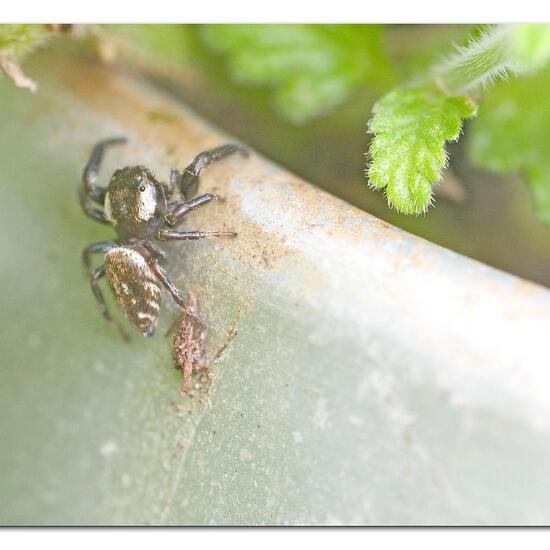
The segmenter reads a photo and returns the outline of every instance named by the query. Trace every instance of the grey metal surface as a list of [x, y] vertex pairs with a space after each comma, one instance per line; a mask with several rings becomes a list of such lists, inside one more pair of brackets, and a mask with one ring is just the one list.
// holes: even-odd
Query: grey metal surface
[[[82, 217], [76, 199], [76, 185], [91, 145], [100, 138], [124, 134], [131, 144], [110, 152], [103, 174], [122, 164], [144, 163], [165, 179], [173, 166], [182, 167], [198, 152], [231, 139], [186, 109], [139, 81], [70, 58], [49, 56], [33, 72], [41, 86], [36, 97], [18, 92], [6, 80], [0, 81], [0, 171], [1, 201], [0, 388], [0, 524], [534, 524], [550, 522], [550, 482], [546, 473], [550, 452], [550, 379], [547, 360], [550, 329], [550, 295], [547, 290], [458, 255], [388, 225], [328, 195], [259, 156], [232, 159], [209, 170], [202, 189], [222, 193], [228, 202], [204, 208], [189, 219], [188, 228], [239, 230], [239, 240], [168, 244], [169, 270], [180, 287], [193, 289], [211, 326], [210, 350], [219, 349], [234, 326], [238, 332], [215, 365], [215, 381], [205, 400], [179, 397], [180, 375], [170, 368], [170, 342], [160, 334], [146, 342], [136, 334], [131, 345], [121, 342], [97, 314], [79, 263], [80, 248], [112, 234]], [[162, 322], [167, 327], [176, 310], [167, 303]]]

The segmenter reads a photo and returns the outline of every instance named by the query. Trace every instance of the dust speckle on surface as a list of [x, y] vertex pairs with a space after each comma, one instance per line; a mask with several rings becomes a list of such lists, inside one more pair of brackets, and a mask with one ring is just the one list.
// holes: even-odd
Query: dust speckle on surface
[[95, 361], [93, 364], [94, 371], [100, 374], [104, 373], [106, 369], [106, 366], [103, 362], [99, 361]]
[[239, 459], [242, 461], [247, 462], [253, 459], [254, 455], [251, 452], [251, 451], [246, 448], [242, 448], [239, 452]]
[[113, 440], [107, 440], [101, 445], [100, 450], [101, 455], [106, 458], [112, 457], [114, 455], [118, 454], [120, 450], [117, 442]]
[[124, 488], [128, 488], [131, 484], [131, 478], [129, 474], [127, 473], [123, 473], [121, 477], [121, 481], [122, 485]]
[[327, 403], [325, 399], [322, 398], [317, 401], [314, 414], [314, 423], [320, 430], [324, 430], [327, 426], [329, 419], [329, 414], [327, 408]]
[[33, 349], [37, 349], [41, 346], [42, 342], [42, 337], [37, 333], [32, 333], [28, 335], [27, 340], [29, 347]]

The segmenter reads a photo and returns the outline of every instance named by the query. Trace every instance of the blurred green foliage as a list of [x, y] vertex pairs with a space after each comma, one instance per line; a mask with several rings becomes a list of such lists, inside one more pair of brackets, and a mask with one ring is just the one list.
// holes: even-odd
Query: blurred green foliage
[[207, 45], [226, 56], [232, 78], [237, 82], [254, 85], [269, 86], [273, 88], [275, 105], [282, 115], [297, 124], [304, 123], [342, 103], [355, 91], [362, 86], [372, 86], [381, 90], [391, 81], [392, 71], [382, 43], [383, 27], [376, 25], [206, 25], [202, 30], [202, 35]]
[[36, 83], [25, 75], [19, 66], [19, 62], [28, 54], [33, 50], [45, 42], [50, 34], [52, 29], [46, 25], [28, 24], [0, 24], [0, 70], [10, 77], [18, 87], [30, 89], [32, 91], [36, 91]]
[[538, 218], [545, 223], [550, 223], [550, 100], [546, 92], [550, 86], [550, 72], [544, 72], [536, 75], [523, 77], [500, 83], [488, 93], [481, 108], [479, 117], [472, 126], [468, 142], [468, 148], [471, 158], [480, 166], [499, 173], [520, 172], [525, 176], [531, 190]]
[[510, 48], [510, 56], [512, 60], [514, 70], [521, 72], [528, 72], [537, 70], [547, 68], [550, 60], [550, 25], [546, 24], [521, 24], [511, 27], [513, 31], [508, 34], [507, 46]]
[[112, 34], [126, 40], [134, 55], [140, 57], [146, 62], [163, 63], [180, 69], [183, 64], [190, 63], [192, 55], [192, 26], [188, 25], [158, 24], [137, 25], [125, 24], [114, 24], [105, 26], [108, 34]]
[[46, 25], [30, 24], [0, 24], [0, 52], [14, 61], [18, 61], [24, 56], [43, 43], [47, 38], [49, 34]]

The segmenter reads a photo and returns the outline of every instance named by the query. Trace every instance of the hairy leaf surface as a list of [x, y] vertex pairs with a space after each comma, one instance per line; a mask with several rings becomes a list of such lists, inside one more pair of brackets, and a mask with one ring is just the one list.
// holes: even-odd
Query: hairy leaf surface
[[404, 213], [411, 214], [419, 214], [425, 211], [431, 203], [432, 185], [440, 179], [442, 170], [447, 163], [446, 142], [458, 139], [464, 119], [473, 116], [477, 110], [475, 104], [466, 97], [447, 97], [437, 90], [428, 88], [408, 88], [395, 90], [382, 98], [374, 107], [374, 116], [369, 123], [368, 129], [374, 136], [370, 149], [370, 163], [368, 168], [369, 184], [372, 188], [385, 189], [389, 205]]

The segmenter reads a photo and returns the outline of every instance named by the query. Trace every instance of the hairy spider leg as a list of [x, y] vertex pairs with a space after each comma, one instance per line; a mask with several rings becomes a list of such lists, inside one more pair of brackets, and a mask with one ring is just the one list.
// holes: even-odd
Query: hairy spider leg
[[248, 151], [239, 145], [235, 144], [226, 144], [215, 149], [203, 152], [196, 156], [194, 160], [182, 171], [172, 170], [170, 176], [170, 188], [173, 190], [175, 186], [178, 186], [182, 197], [187, 201], [172, 204], [169, 212], [165, 217], [167, 223], [171, 226], [179, 224], [182, 220], [190, 211], [214, 200], [219, 200], [218, 195], [207, 194], [200, 196], [193, 200], [189, 200], [197, 193], [201, 174], [206, 167], [213, 162], [218, 161], [234, 153], [239, 153], [244, 156], [248, 156]]
[[105, 266], [103, 265], [92, 272], [90, 276], [90, 284], [98, 306], [100, 312], [105, 319], [114, 327], [118, 330], [124, 340], [129, 341], [130, 339], [129, 335], [120, 323], [116, 319], [111, 316], [99, 284], [99, 280], [105, 276]]
[[97, 178], [102, 159], [105, 151], [109, 146], [126, 143], [126, 139], [122, 137], [117, 137], [101, 141], [95, 145], [82, 175], [82, 181], [83, 185], [79, 192], [80, 204], [85, 214], [96, 221], [107, 224], [109, 223], [103, 211], [93, 206], [94, 202], [103, 206], [106, 192], [106, 188], [96, 185]]
[[91, 244], [86, 247], [82, 252], [82, 260], [84, 267], [87, 271], [90, 269], [91, 259], [91, 254], [101, 253], [105, 253], [109, 251], [113, 247], [117, 246], [118, 242], [114, 240], [110, 240]]

